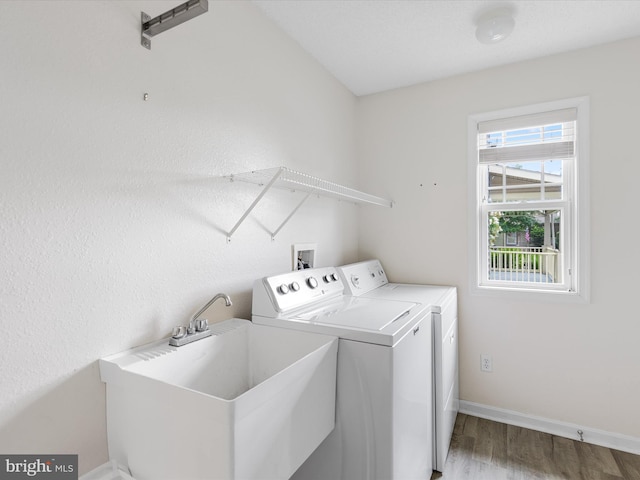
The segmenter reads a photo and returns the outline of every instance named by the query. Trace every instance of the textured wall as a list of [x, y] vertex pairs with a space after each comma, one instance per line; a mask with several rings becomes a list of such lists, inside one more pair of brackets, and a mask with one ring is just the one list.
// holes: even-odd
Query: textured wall
[[155, 16], [175, 6], [176, 2], [102, 1], [0, 2], [0, 167], [0, 273], [0, 325], [3, 332], [0, 367], [0, 453], [79, 453], [81, 473], [107, 460], [104, 393], [95, 361], [103, 356], [167, 336], [172, 326], [182, 323], [217, 292], [230, 293], [235, 305], [227, 310], [220, 303], [212, 306], [210, 320], [249, 316], [252, 280], [290, 269], [292, 243], [317, 242], [320, 265], [338, 264], [356, 260], [356, 206], [312, 197], [272, 243], [270, 233], [298, 202], [298, 193], [276, 192], [240, 228], [228, 245], [225, 235], [258, 193], [257, 187], [227, 182], [220, 175], [282, 165], [355, 187], [354, 97], [303, 51], [246, 2], [210, 2], [209, 12], [154, 38], [151, 52], [139, 46], [140, 10]]
[[[464, 400], [640, 438], [640, 417], [637, 412], [640, 391], [640, 350], [637, 345], [640, 334], [636, 302], [638, 250], [629, 230], [637, 214], [636, 179], [640, 174], [635, 131], [640, 104], [640, 38], [460, 76], [359, 99], [359, 156], [362, 187], [388, 194], [397, 204], [389, 211], [362, 210], [359, 256], [381, 258], [392, 280], [457, 285], [460, 293], [460, 364], [461, 396]], [[468, 115], [584, 95], [590, 96], [591, 226], [591, 304], [536, 303], [469, 295], [468, 243], [467, 124]], [[493, 374], [480, 371], [480, 354], [493, 356]]]

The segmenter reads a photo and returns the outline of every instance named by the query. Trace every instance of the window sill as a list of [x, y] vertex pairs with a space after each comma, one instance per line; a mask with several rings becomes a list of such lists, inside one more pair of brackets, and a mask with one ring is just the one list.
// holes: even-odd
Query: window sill
[[584, 304], [590, 303], [588, 296], [583, 293], [574, 291], [558, 290], [544, 290], [519, 287], [491, 286], [486, 286], [472, 285], [470, 291], [472, 296], [492, 297], [512, 301], [551, 303]]

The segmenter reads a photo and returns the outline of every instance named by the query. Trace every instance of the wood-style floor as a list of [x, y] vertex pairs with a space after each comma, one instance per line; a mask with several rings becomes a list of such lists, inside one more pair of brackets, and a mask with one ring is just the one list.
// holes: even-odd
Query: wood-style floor
[[640, 480], [640, 456], [531, 430], [465, 415], [458, 414], [447, 461], [443, 473], [434, 472], [431, 480], [514, 480], [537, 479], [554, 480], [558, 479], [583, 480]]

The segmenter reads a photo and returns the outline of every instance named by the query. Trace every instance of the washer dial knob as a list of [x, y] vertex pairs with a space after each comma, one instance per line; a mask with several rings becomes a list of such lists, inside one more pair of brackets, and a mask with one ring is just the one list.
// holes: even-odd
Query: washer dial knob
[[296, 282], [292, 282], [289, 286], [290, 290], [294, 292], [296, 292], [300, 290], [300, 285]]
[[313, 277], [308, 277], [306, 281], [308, 285], [311, 289], [314, 289], [318, 287], [318, 281]]
[[289, 293], [289, 287], [285, 284], [281, 284], [277, 289], [279, 293], [284, 295], [288, 293]]

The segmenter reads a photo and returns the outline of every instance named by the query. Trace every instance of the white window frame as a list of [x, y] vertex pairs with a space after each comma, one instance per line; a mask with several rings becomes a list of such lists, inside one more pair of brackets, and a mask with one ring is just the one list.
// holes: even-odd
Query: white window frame
[[[472, 294], [496, 296], [505, 298], [535, 301], [551, 301], [588, 302], [590, 294], [589, 274], [590, 270], [589, 139], [589, 97], [578, 97], [568, 99], [477, 114], [473, 114], [468, 117], [468, 177], [469, 197], [468, 201], [469, 251], [469, 267], [470, 289]], [[486, 179], [482, 176], [479, 166], [478, 139], [478, 124], [487, 121], [544, 113], [575, 107], [577, 111], [575, 147], [577, 158], [572, 169], [568, 169], [569, 175], [564, 180], [568, 200], [558, 207], [562, 208], [562, 220], [565, 230], [561, 237], [565, 259], [571, 275], [564, 290], [539, 288], [532, 284], [513, 282], [498, 284], [483, 284], [483, 263], [486, 259], [487, 245], [487, 226], [483, 219], [483, 204], [481, 196]], [[523, 205], [515, 203], [511, 209], [523, 210]]]

